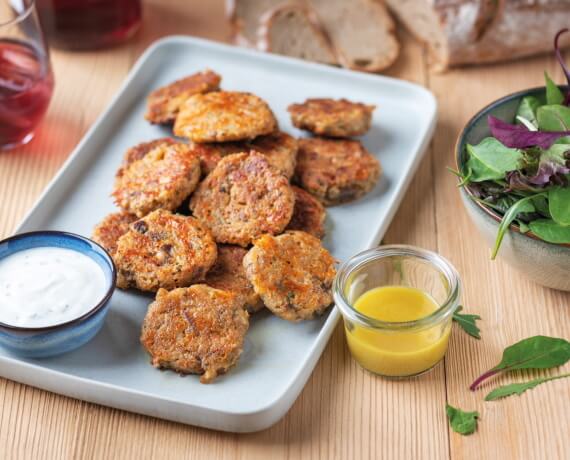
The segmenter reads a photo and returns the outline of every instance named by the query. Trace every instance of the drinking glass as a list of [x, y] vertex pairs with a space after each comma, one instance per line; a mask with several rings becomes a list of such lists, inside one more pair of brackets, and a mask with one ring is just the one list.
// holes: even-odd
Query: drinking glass
[[34, 130], [42, 119], [48, 107], [53, 91], [53, 80], [48, 51], [38, 18], [34, 0], [0, 0], [0, 150], [6, 150], [27, 143], [32, 139]]
[[120, 43], [131, 37], [139, 28], [141, 21], [142, 9], [141, 0], [36, 0], [41, 21], [49, 40], [50, 46], [72, 50], [82, 50], [95, 49]]

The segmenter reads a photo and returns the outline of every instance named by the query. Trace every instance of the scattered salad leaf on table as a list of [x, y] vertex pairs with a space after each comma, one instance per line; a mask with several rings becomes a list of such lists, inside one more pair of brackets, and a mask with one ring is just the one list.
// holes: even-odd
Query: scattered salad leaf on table
[[464, 435], [468, 435], [474, 433], [477, 427], [477, 420], [480, 416], [478, 412], [465, 412], [446, 403], [446, 413], [452, 429], [457, 433]]
[[526, 391], [534, 388], [540, 384], [559, 379], [570, 377], [570, 372], [569, 374], [565, 374], [553, 376], [537, 378], [530, 381], [501, 386], [493, 390], [485, 397], [485, 401], [492, 401], [513, 395], [520, 395]]
[[570, 343], [566, 339], [541, 336], [535, 336], [520, 341], [510, 346], [505, 349], [500, 363], [480, 376], [471, 384], [470, 388], [473, 392], [484, 381], [490, 377], [499, 373], [523, 369], [546, 369], [556, 367], [564, 364], [570, 360]]
[[477, 339], [481, 339], [479, 327], [476, 325], [476, 321], [482, 319], [479, 315], [460, 313], [464, 307], [459, 306], [453, 314], [453, 320], [468, 334]]

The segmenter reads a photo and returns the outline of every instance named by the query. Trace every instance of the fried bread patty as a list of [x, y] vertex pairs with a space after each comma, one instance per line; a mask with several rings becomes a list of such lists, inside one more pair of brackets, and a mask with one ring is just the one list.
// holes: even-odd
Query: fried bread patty
[[147, 100], [147, 111], [144, 117], [153, 124], [169, 124], [173, 123], [181, 107], [188, 98], [195, 94], [205, 93], [218, 90], [221, 80], [221, 76], [210, 70], [206, 70], [189, 76], [157, 89], [150, 93]]
[[253, 246], [244, 258], [244, 266], [248, 278], [268, 309], [281, 318], [291, 321], [297, 321], [311, 319], [323, 313], [332, 304], [331, 286], [336, 273], [334, 259], [317, 238], [305, 232], [299, 231], [289, 231], [276, 237], [266, 234], [255, 241]]
[[160, 209], [131, 224], [128, 231], [119, 239], [114, 259], [118, 269], [117, 286], [124, 289], [134, 287], [144, 291], [155, 291], [161, 288], [170, 289], [187, 286], [194, 282], [203, 280], [207, 272], [215, 263], [217, 256], [217, 246], [209, 230], [195, 218], [170, 213], [169, 211]]
[[334, 205], [354, 200], [365, 194], [373, 188], [381, 173], [381, 167], [379, 162], [360, 142], [353, 140], [340, 140], [320, 138], [299, 139], [299, 150], [294, 180], [303, 188], [315, 196], [325, 205]]
[[174, 133], [178, 136], [185, 137], [196, 143], [213, 142], [223, 142], [252, 139], [258, 136], [274, 132], [277, 128], [277, 123], [274, 115], [267, 103], [257, 96], [249, 93], [239, 92], [220, 91], [203, 94], [197, 94], [189, 98], [181, 108], [174, 125]]
[[116, 251], [119, 238], [126, 233], [129, 229], [130, 224], [137, 220], [137, 216], [128, 212], [122, 211], [107, 215], [100, 223], [96, 225], [93, 231], [92, 239], [103, 247], [113, 256]]
[[372, 116], [375, 106], [352, 102], [345, 99], [336, 100], [328, 98], [317, 98], [313, 99], [307, 99], [303, 104], [293, 104], [288, 107], [293, 125], [297, 127], [311, 132], [318, 135], [333, 137], [348, 137], [361, 135], [366, 133], [370, 128]]
[[309, 193], [298, 187], [292, 186], [295, 196], [295, 205], [292, 218], [286, 229], [289, 230], [298, 230], [306, 232], [320, 239], [324, 238], [325, 232], [324, 224], [326, 216], [326, 211], [323, 205], [314, 197]]
[[192, 153], [190, 148], [184, 144], [176, 143], [174, 144], [162, 144], [145, 154], [142, 159], [135, 161], [126, 167], [121, 167], [117, 173], [114, 190], [112, 194], [117, 205], [126, 211], [133, 213], [140, 218], [156, 209], [174, 210], [194, 191], [200, 178], [200, 162], [197, 156]]
[[169, 292], [163, 289], [158, 291], [155, 301], [150, 305], [142, 326], [141, 342], [150, 355], [152, 365], [158, 368], [166, 368], [185, 374], [201, 374], [200, 383], [210, 383], [219, 375], [224, 374], [237, 363], [243, 348], [244, 338], [249, 326], [248, 315], [240, 305], [234, 294], [204, 285], [194, 285], [187, 288], [178, 288]]
[[254, 313], [260, 310], [264, 307], [263, 303], [260, 298], [255, 292], [251, 284], [245, 274], [245, 270], [243, 266], [243, 258], [248, 251], [242, 247], [231, 245], [218, 245], [218, 257], [215, 264], [208, 273], [205, 280], [205, 284], [218, 289], [231, 292], [235, 294], [246, 310], [250, 313]]
[[210, 228], [217, 242], [247, 246], [256, 238], [264, 233], [277, 234], [282, 232], [290, 221], [293, 212], [295, 197], [286, 177], [269, 164], [265, 156], [253, 151], [249, 153], [243, 153], [226, 156], [219, 162], [214, 170], [200, 184], [191, 198], [190, 205], [193, 215]]

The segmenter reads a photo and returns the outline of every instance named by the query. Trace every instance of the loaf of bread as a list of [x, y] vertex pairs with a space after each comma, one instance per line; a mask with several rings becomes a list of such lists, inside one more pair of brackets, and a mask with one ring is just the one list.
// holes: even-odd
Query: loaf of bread
[[[570, 0], [386, 0], [390, 9], [405, 26], [417, 37], [428, 44], [438, 67], [442, 69], [465, 64], [472, 64], [508, 60], [552, 50], [554, 37], [557, 31], [570, 25]], [[561, 41], [562, 46], [568, 46], [570, 41], [569, 33]]]
[[327, 64], [338, 64], [338, 60], [334, 50], [329, 41], [328, 37], [322, 28], [319, 18], [310, 7], [294, 3], [287, 3], [270, 10], [263, 14], [260, 20], [261, 24], [258, 30], [258, 42], [260, 49], [270, 52]]
[[[399, 45], [394, 33], [394, 24], [383, 2], [378, 0], [297, 0], [294, 2], [301, 7], [313, 9], [318, 14], [318, 28], [330, 42], [334, 50], [334, 55], [341, 65], [354, 69], [372, 72], [378, 72], [392, 64], [399, 54]], [[262, 49], [267, 48], [267, 35], [273, 33], [276, 40], [278, 34], [282, 37], [282, 32], [267, 30], [267, 21], [262, 21], [270, 11], [291, 6], [283, 4], [283, 0], [226, 0], [228, 15], [233, 26], [234, 39], [239, 44]], [[286, 43], [278, 46], [275, 41], [268, 46], [279, 48], [281, 53], [300, 57], [298, 50], [291, 50], [291, 46], [308, 48], [314, 45], [309, 43], [298, 43], [290, 40]], [[283, 23], [286, 18], [279, 13], [281, 31], [287, 29]], [[299, 26], [300, 16], [289, 19]], [[309, 33], [305, 27], [304, 33]]]

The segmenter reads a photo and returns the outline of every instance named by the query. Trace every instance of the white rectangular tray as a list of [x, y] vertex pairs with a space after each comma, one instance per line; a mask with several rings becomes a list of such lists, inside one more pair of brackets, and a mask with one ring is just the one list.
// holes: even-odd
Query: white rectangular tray
[[[378, 243], [385, 232], [411, 179], [431, 136], [436, 119], [436, 103], [432, 94], [422, 87], [395, 79], [358, 73], [185, 37], [171, 37], [158, 42], [148, 49], [135, 66], [110, 106], [88, 133], [19, 228], [18, 232], [46, 229], [63, 230], [89, 236], [94, 225], [114, 208], [110, 196], [114, 175], [126, 149], [133, 144], [170, 134], [165, 128], [150, 125], [143, 118], [146, 96], [152, 89], [207, 67], [222, 74], [224, 88], [252, 92], [267, 100], [275, 112], [282, 130], [301, 136], [291, 125], [286, 109], [290, 103], [302, 101], [309, 97], [342, 97], [377, 105], [372, 129], [363, 139], [364, 143], [382, 162], [384, 173], [375, 190], [356, 202], [328, 209], [326, 247], [341, 261]], [[321, 319], [294, 325], [264, 312], [253, 317], [242, 357], [236, 368], [210, 385], [201, 385], [195, 376], [182, 377], [172, 372], [161, 372], [150, 366], [148, 357], [139, 343], [140, 326], [151, 297], [117, 291], [112, 299], [112, 306], [103, 329], [93, 341], [80, 349], [60, 357], [42, 360], [20, 359], [0, 349], [0, 374], [7, 378], [87, 401], [175, 421], [235, 432], [248, 432], [264, 429], [277, 421], [288, 411], [309, 377], [339, 318], [336, 308]]]

